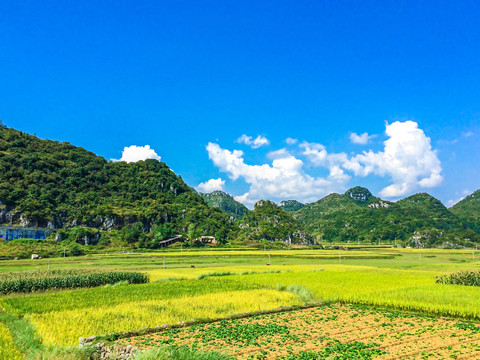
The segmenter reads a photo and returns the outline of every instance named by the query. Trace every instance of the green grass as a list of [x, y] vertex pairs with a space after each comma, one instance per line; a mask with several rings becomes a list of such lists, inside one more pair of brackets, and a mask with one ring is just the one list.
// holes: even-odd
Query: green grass
[[231, 357], [217, 352], [202, 352], [183, 347], [175, 348], [177, 347], [171, 347], [167, 348], [156, 348], [148, 350], [138, 354], [134, 359], [141, 360], [235, 360]]

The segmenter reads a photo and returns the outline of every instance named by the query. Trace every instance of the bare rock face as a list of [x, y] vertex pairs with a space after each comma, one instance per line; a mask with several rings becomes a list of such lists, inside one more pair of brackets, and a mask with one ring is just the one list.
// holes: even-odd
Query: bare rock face
[[368, 207], [373, 208], [379, 209], [380, 208], [387, 208], [391, 205], [390, 204], [382, 200], [379, 201], [368, 205]]
[[114, 219], [112, 218], [106, 217], [103, 221], [103, 227], [104, 229], [109, 231], [113, 229], [115, 227], [116, 223]]
[[81, 337], [79, 340], [79, 347], [89, 346], [93, 346], [95, 353], [94, 358], [102, 360], [127, 360], [134, 359], [138, 349], [133, 347], [132, 345], [123, 346], [121, 345], [115, 344], [111, 346], [102, 342], [92, 345], [92, 342], [95, 340], [96, 336], [92, 336], [85, 338]]
[[5, 206], [2, 208], [0, 208], [0, 223], [10, 223], [11, 221], [11, 207]]

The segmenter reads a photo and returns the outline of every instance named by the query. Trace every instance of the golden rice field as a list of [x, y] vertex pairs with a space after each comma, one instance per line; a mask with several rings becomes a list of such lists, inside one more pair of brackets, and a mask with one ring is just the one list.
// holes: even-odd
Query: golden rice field
[[0, 359], [7, 359], [16, 360], [23, 359], [22, 353], [16, 348], [9, 330], [4, 324], [0, 323]]
[[77, 345], [79, 336], [87, 336], [132, 330], [200, 318], [213, 318], [224, 317], [232, 314], [277, 308], [281, 306], [298, 304], [299, 300], [294, 294], [273, 290], [261, 289], [259, 290], [234, 291], [230, 292], [181, 297], [165, 300], [154, 300], [131, 302], [114, 306], [97, 306], [72, 310], [56, 311], [40, 314], [29, 315], [28, 318], [35, 327], [45, 343], [49, 345]]

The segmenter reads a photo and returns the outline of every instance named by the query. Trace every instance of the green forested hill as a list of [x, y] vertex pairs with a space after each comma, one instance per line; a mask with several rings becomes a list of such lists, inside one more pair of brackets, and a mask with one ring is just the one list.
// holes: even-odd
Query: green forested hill
[[289, 240], [293, 243], [301, 243], [305, 244], [311, 242], [312, 238], [304, 229], [303, 226], [288, 213], [284, 211], [272, 201], [267, 201], [261, 200], [256, 203], [253, 210], [248, 212], [240, 221], [239, 227], [244, 235], [250, 239], [259, 240], [273, 240], [285, 241]]
[[208, 205], [219, 209], [226, 214], [233, 217], [234, 219], [238, 219], [248, 213], [248, 209], [242, 204], [236, 201], [231, 195], [226, 193], [222, 191], [214, 191], [211, 193], [199, 193], [200, 196], [205, 200]]
[[476, 231], [480, 233], [480, 189], [479, 189], [459, 202], [449, 209], [453, 213], [457, 215], [461, 220], [471, 227]]
[[140, 222], [146, 231], [157, 224], [169, 223], [177, 233], [185, 233], [191, 222], [196, 227], [199, 234], [224, 234], [230, 230], [232, 226], [227, 216], [205, 204], [202, 198], [191, 190], [165, 163], [154, 160], [140, 161], [136, 163], [114, 162], [108, 161], [82, 148], [56, 141], [44, 140], [16, 130], [0, 127], [0, 223], [20, 223], [26, 226], [53, 226], [57, 228], [68, 226], [82, 225], [105, 229], [120, 228], [125, 225]]
[[380, 239], [387, 240], [413, 241], [415, 235], [422, 243], [437, 244], [460, 243], [465, 240], [480, 241], [479, 235], [470, 229], [454, 214], [447, 209], [441, 202], [427, 194], [417, 194], [401, 200], [395, 203], [388, 202], [372, 196], [367, 189], [357, 187], [349, 190], [344, 194], [331, 194], [314, 203], [308, 204], [300, 210], [294, 213], [294, 217], [309, 231], [317, 235], [322, 234], [325, 239], [335, 241], [359, 241], [376, 242]]
[[288, 212], [298, 211], [299, 210], [305, 206], [305, 205], [296, 200], [286, 200], [280, 202], [280, 208], [285, 211]]

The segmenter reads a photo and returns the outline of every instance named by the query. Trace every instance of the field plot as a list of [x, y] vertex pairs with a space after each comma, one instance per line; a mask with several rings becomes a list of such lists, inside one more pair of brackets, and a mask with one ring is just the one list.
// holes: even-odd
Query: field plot
[[[470, 356], [480, 359], [480, 352], [475, 352], [477, 342], [477, 325], [469, 325], [466, 320], [480, 321], [480, 287], [435, 283], [436, 276], [480, 269], [480, 258], [465, 250], [422, 250], [421, 260], [417, 249], [368, 249], [377, 256], [366, 255], [364, 250], [286, 250], [282, 251], [238, 250], [189, 250], [166, 252], [93, 255], [80, 257], [33, 260], [3, 261], [0, 265], [0, 282], [16, 281], [34, 278], [46, 283], [57, 276], [112, 272], [141, 272], [150, 276], [151, 283], [126, 285], [121, 282], [89, 288], [61, 289], [55, 287], [31, 293], [10, 292], [0, 297], [0, 358], [53, 358], [43, 351], [78, 351], [78, 337], [130, 331], [202, 318], [226, 317], [245, 312], [271, 309], [308, 302], [345, 303], [357, 306], [376, 306], [395, 311], [414, 311], [430, 316], [445, 316], [457, 318], [460, 328], [453, 326], [454, 322], [415, 317], [410, 326], [391, 320], [394, 313], [378, 312], [378, 323], [363, 308], [338, 305], [324, 308], [339, 313], [326, 316], [311, 314], [302, 319], [300, 315], [277, 315], [248, 321], [274, 321], [272, 326], [262, 323], [252, 329], [250, 322], [234, 321], [231, 326], [243, 325], [232, 334], [213, 329], [214, 325], [205, 325], [203, 333], [214, 339], [206, 342], [187, 333], [180, 339], [173, 330], [170, 337], [136, 340], [143, 347], [158, 345], [168, 348], [184, 344], [227, 352], [242, 359], [276, 357], [291, 360], [288, 356], [295, 355], [302, 359], [328, 358], [334, 352], [346, 353], [345, 359], [371, 358], [375, 356], [386, 358], [415, 353], [409, 357], [452, 357]], [[396, 339], [403, 332], [415, 333]], [[327, 320], [329, 316], [337, 316], [339, 321]], [[257, 345], [249, 342], [250, 337], [256, 339]], [[342, 315], [346, 308], [353, 314]], [[178, 330], [179, 336], [188, 330]], [[377, 329], [370, 334], [367, 329]], [[344, 335], [339, 334], [343, 325]], [[272, 334], [271, 341], [266, 334]]]
[[307, 309], [255, 316], [249, 318], [234, 320], [226, 320], [216, 323], [195, 325], [187, 328], [166, 330], [162, 332], [118, 340], [118, 344], [125, 345], [130, 344], [141, 349], [170, 346], [175, 347], [185, 346], [194, 349], [224, 352], [238, 359], [276, 359], [287, 360], [302, 359], [306, 360], [323, 359], [399, 359], [403, 358], [416, 359], [477, 359], [480, 355], [480, 327], [475, 323], [424, 316], [352, 305], [331, 304]]

